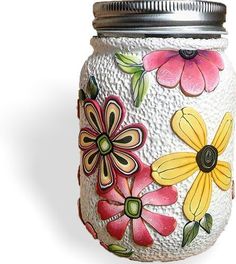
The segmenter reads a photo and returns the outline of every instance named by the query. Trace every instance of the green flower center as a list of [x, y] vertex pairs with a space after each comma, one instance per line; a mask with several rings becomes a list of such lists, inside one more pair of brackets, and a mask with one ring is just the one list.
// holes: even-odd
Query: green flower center
[[218, 159], [218, 151], [215, 147], [211, 145], [208, 145], [204, 147], [198, 152], [196, 160], [197, 160], [197, 163], [201, 171], [208, 173], [210, 172], [216, 167]]
[[111, 142], [107, 135], [106, 134], [102, 134], [104, 135], [99, 136], [97, 140], [97, 145], [99, 150], [102, 155], [106, 155], [110, 153], [111, 152], [113, 147]]
[[188, 60], [192, 59], [198, 55], [198, 51], [196, 50], [179, 50], [179, 53], [181, 57], [187, 60]]
[[132, 219], [136, 219], [140, 217], [142, 212], [142, 202], [139, 198], [129, 197], [125, 199], [125, 213], [128, 217]]

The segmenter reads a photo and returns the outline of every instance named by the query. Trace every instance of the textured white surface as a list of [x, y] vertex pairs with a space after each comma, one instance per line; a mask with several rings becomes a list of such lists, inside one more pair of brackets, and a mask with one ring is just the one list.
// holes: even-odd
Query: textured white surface
[[[83, 88], [87, 83], [89, 74], [94, 75], [100, 88], [98, 103], [103, 104], [105, 98], [110, 95], [118, 95], [123, 101], [128, 111], [123, 125], [134, 123], [142, 123], [148, 128], [148, 138], [143, 148], [137, 152], [143, 162], [150, 164], [155, 160], [163, 155], [175, 152], [188, 151], [193, 151], [173, 133], [170, 126], [170, 119], [176, 111], [187, 106], [191, 106], [201, 113], [207, 125], [209, 142], [210, 144], [223, 117], [226, 112], [234, 113], [235, 109], [234, 101], [236, 80], [232, 69], [224, 53], [227, 43], [226, 39], [210, 40], [176, 39], [155, 39], [151, 38], [145, 39], [113, 38], [101, 39], [95, 38], [91, 40], [95, 51], [84, 66], [82, 71], [80, 87]], [[217, 50], [221, 53], [225, 63], [225, 70], [220, 73], [221, 82], [215, 91], [211, 93], [204, 92], [200, 97], [185, 97], [178, 87], [171, 89], [164, 88], [158, 85], [155, 80], [155, 72], [152, 73], [150, 89], [140, 108], [134, 108], [130, 84], [131, 76], [120, 71], [114, 61], [114, 53], [119, 52], [137, 55], [141, 58], [150, 51], [162, 49], [212, 49]], [[175, 205], [166, 207], [159, 207], [157, 212], [176, 217], [178, 225], [174, 233], [168, 237], [162, 237], [150, 228], [150, 232], [155, 241], [152, 247], [139, 247], [133, 243], [129, 227], [122, 241], [115, 240], [105, 231], [106, 222], [99, 219], [96, 210], [96, 205], [99, 198], [95, 192], [96, 174], [86, 178], [81, 169], [81, 202], [83, 218], [94, 226], [100, 240], [107, 244], [116, 243], [134, 250], [131, 260], [151, 261], [158, 260], [167, 261], [181, 259], [200, 253], [212, 245], [223, 230], [228, 221], [231, 210], [231, 190], [223, 193], [214, 183], [211, 205], [208, 211], [214, 219], [213, 229], [210, 235], [201, 230], [199, 234], [189, 247], [181, 248], [183, 228], [187, 222], [182, 212], [182, 205], [187, 192], [196, 176], [195, 174], [187, 180], [176, 185], [179, 193], [179, 199]], [[231, 141], [226, 151], [219, 159], [232, 162], [233, 142]], [[81, 111], [81, 128], [88, 125]], [[149, 188], [157, 188], [156, 183]]]

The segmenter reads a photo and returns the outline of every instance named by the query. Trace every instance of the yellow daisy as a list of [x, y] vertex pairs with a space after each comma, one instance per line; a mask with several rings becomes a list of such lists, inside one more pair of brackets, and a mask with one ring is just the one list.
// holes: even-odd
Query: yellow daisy
[[205, 122], [199, 113], [192, 108], [188, 107], [176, 112], [172, 120], [172, 128], [178, 137], [194, 150], [197, 152], [193, 153], [188, 152], [180, 153], [175, 153], [164, 156], [157, 160], [152, 165], [152, 176], [157, 183], [161, 185], [167, 186], [176, 184], [188, 178], [198, 171], [199, 173], [192, 185], [185, 199], [183, 209], [186, 218], [192, 221], [198, 221], [203, 218], [210, 206], [212, 191], [212, 180], [221, 190], [226, 191], [230, 188], [232, 175], [231, 166], [228, 162], [218, 160], [218, 158], [226, 149], [231, 137], [233, 126], [233, 118], [231, 113], [226, 113], [220, 125], [211, 145], [207, 145], [207, 130]]

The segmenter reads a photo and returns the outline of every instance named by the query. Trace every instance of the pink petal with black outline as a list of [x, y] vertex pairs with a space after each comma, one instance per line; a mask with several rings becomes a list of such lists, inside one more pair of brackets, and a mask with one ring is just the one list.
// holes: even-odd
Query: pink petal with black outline
[[147, 205], [164, 206], [171, 205], [177, 202], [178, 196], [176, 187], [172, 186], [167, 186], [169, 187], [164, 187], [152, 192], [150, 192], [146, 194], [141, 198], [142, 202], [143, 205]]
[[106, 220], [112, 217], [117, 215], [123, 211], [124, 209], [124, 205], [118, 205], [112, 204], [106, 201], [99, 201], [98, 204], [98, 213], [100, 216], [101, 220]]
[[137, 219], [133, 219], [132, 221], [133, 235], [133, 239], [136, 244], [142, 246], [150, 246], [153, 244], [153, 240], [149, 232], [142, 219], [143, 218], [139, 218]]
[[183, 93], [187, 95], [188, 96], [197, 96], [201, 94], [204, 90], [205, 86], [205, 82], [201, 72], [200, 71], [194, 60], [186, 60], [183, 72], [181, 79], [181, 86]]
[[125, 215], [124, 215], [116, 220], [112, 221], [107, 224], [107, 230], [110, 235], [115, 238], [119, 240], [121, 240], [124, 235], [125, 232], [128, 225], [130, 221], [130, 219]]
[[135, 176], [135, 177], [132, 189], [132, 195], [133, 197], [137, 197], [143, 189], [149, 185], [153, 182], [153, 180], [151, 176], [151, 170], [150, 166], [144, 164], [142, 170], [138, 173]]
[[180, 81], [180, 80], [183, 70], [185, 62], [185, 60], [180, 56], [177, 56], [173, 57], [167, 62], [161, 66], [157, 72], [157, 82], [161, 85], [169, 88], [173, 88], [177, 86]]
[[219, 73], [219, 69], [213, 64], [202, 56], [196, 56], [195, 60], [202, 74], [205, 81], [205, 89], [207, 92], [211, 92], [215, 90], [215, 89], [219, 83], [220, 79]]
[[159, 214], [151, 212], [145, 209], [143, 209], [142, 214], [142, 218], [156, 230], [159, 234], [163, 236], [167, 236], [171, 234], [176, 228], [177, 223], [175, 219], [175, 218]]
[[210, 61], [218, 68], [221, 70], [225, 69], [224, 68], [224, 62], [220, 53], [216, 51], [209, 51], [205, 50], [202, 50], [198, 51], [198, 54], [204, 57]]
[[155, 51], [148, 54], [143, 58], [143, 63], [145, 71], [150, 72], [148, 71], [152, 71], [158, 68], [165, 63], [172, 57], [178, 54], [178, 52], [176, 51], [169, 51], [164, 50], [162, 51]]

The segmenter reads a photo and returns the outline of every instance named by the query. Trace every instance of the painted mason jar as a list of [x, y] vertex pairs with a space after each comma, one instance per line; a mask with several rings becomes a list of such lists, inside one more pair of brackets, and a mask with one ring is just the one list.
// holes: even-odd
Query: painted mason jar
[[232, 200], [233, 128], [235, 114], [236, 82], [233, 70], [225, 54], [228, 41], [220, 36], [226, 33], [223, 24], [225, 20], [226, 8], [223, 4], [203, 1], [153, 1], [133, 1], [101, 2], [94, 5], [94, 26], [99, 35], [91, 40], [94, 51], [84, 65], [81, 76], [78, 109], [80, 123], [79, 146], [81, 150], [81, 159], [79, 173], [80, 190], [79, 211], [82, 222], [93, 236], [104, 248], [118, 256], [140, 261], [169, 261], [182, 259], [200, 253], [213, 245], [229, 220]]

